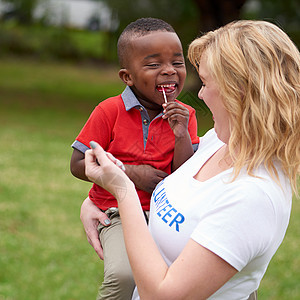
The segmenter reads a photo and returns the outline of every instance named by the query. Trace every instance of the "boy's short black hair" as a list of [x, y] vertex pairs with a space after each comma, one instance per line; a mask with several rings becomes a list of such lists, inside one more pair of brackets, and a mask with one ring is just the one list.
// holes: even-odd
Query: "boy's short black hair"
[[176, 33], [173, 27], [168, 23], [160, 19], [154, 18], [141, 18], [129, 24], [123, 31], [120, 36], [118, 40], [117, 48], [118, 52], [118, 56], [121, 68], [125, 67], [126, 61], [125, 57], [127, 56], [127, 49], [128, 41], [134, 38], [146, 35], [152, 32], [159, 31], [164, 31]]

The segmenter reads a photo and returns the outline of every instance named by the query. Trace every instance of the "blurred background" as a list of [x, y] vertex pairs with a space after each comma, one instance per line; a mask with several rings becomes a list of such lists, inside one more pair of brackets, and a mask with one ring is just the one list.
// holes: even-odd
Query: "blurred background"
[[[140, 17], [159, 17], [170, 23], [176, 30], [183, 44], [185, 53], [190, 42], [203, 32], [214, 29], [236, 19], [261, 19], [275, 23], [288, 34], [299, 48], [300, 40], [300, 4], [298, 0], [150, 0], [0, 0], [0, 178], [0, 300], [48, 300], [95, 299], [99, 283], [102, 279], [102, 263], [87, 241], [79, 217], [80, 206], [92, 184], [77, 180], [69, 173], [69, 162], [72, 151], [71, 145], [93, 109], [103, 99], [121, 93], [125, 86], [118, 77], [118, 68], [116, 42], [119, 35], [126, 25]], [[300, 218], [299, 199], [294, 199], [293, 212], [285, 240], [271, 262], [258, 293], [260, 299], [300, 299], [300, 258], [299, 254]], [[185, 87], [179, 98], [196, 109], [200, 135], [213, 126], [211, 116], [203, 102], [196, 99], [200, 84], [196, 73], [187, 62], [188, 74]]]

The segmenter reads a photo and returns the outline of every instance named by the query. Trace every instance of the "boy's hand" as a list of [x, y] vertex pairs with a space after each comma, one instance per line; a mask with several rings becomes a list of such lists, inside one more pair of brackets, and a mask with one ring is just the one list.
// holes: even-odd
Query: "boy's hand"
[[170, 102], [162, 104], [164, 109], [162, 119], [168, 119], [169, 124], [175, 136], [175, 140], [174, 155], [172, 163], [172, 173], [183, 164], [186, 160], [192, 156], [194, 152], [193, 149], [190, 135], [188, 130], [189, 116], [189, 110], [182, 105], [176, 102]]
[[128, 176], [134, 183], [136, 187], [149, 193], [152, 193], [158, 183], [167, 176], [168, 176], [168, 174], [149, 165], [125, 165], [126, 172], [125, 170], [125, 172]]
[[164, 115], [161, 117], [164, 119], [168, 119], [169, 124], [174, 133], [175, 137], [180, 138], [187, 135], [189, 133], [188, 132], [189, 110], [177, 102], [169, 102], [163, 104], [164, 112], [163, 110]]

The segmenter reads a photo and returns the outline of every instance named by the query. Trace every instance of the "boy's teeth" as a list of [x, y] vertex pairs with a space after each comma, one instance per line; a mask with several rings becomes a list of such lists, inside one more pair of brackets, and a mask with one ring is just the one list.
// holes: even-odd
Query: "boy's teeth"
[[164, 85], [157, 85], [160, 87], [166, 88], [170, 87], [174, 87], [176, 85], [174, 84], [168, 84]]
[[174, 92], [176, 88], [176, 84], [165, 84], [163, 85], [158, 85], [157, 88], [158, 91], [161, 92], [165, 91], [166, 93], [170, 93]]

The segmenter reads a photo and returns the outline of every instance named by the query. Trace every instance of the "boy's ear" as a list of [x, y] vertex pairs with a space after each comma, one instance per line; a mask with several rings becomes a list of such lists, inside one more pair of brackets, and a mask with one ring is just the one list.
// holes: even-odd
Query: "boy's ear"
[[134, 85], [133, 84], [133, 80], [132, 80], [130, 72], [126, 69], [122, 68], [124, 69], [120, 69], [119, 74], [120, 79], [127, 85], [130, 86]]

